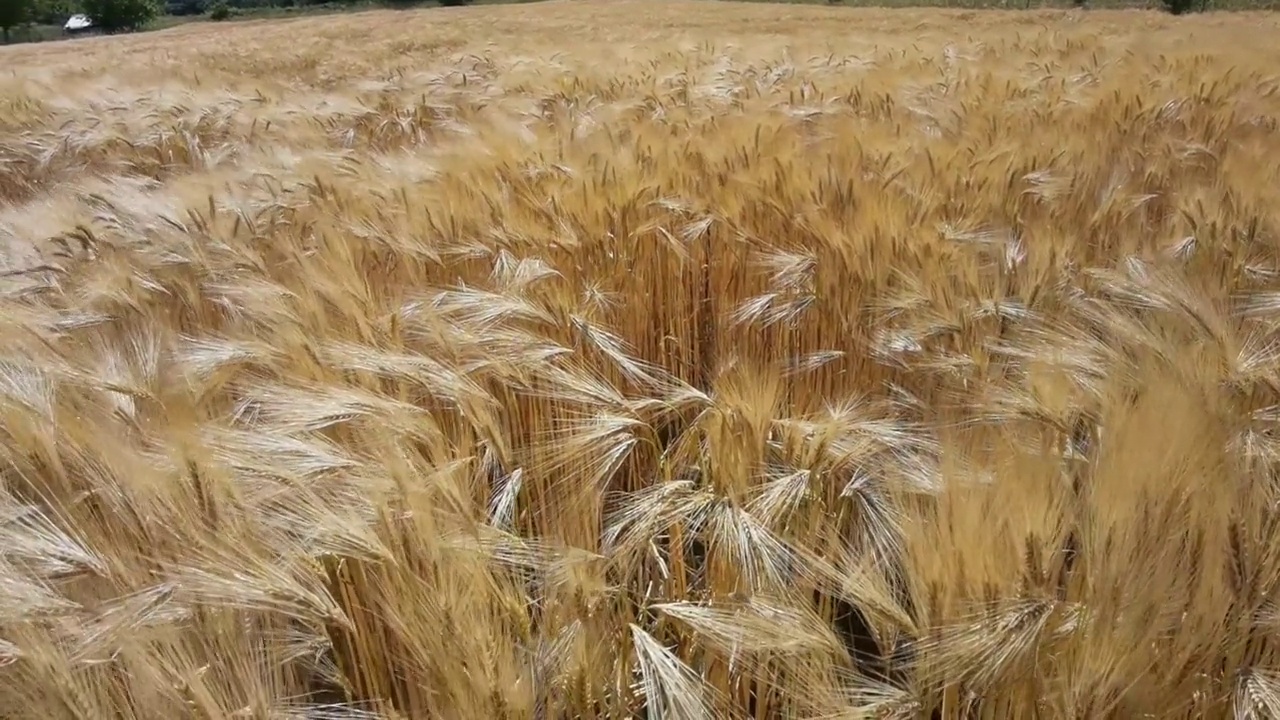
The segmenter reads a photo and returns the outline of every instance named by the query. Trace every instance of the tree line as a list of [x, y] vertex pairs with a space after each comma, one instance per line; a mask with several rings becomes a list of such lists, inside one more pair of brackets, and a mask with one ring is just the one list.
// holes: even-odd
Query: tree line
[[[235, 12], [272, 8], [301, 7], [323, 5], [356, 5], [366, 3], [370, 0], [0, 0], [0, 30], [6, 43], [10, 41], [12, 30], [29, 25], [63, 25], [70, 16], [77, 14], [88, 15], [96, 29], [106, 32], [128, 31], [140, 29], [160, 14], [183, 16], [209, 14], [212, 19], [222, 19]], [[385, 5], [416, 5], [422, 0], [380, 0]], [[470, 0], [434, 0], [442, 5], [466, 5]]]
[[138, 29], [156, 17], [163, 10], [160, 0], [0, 0], [0, 30], [6, 43], [10, 40], [13, 29], [32, 24], [47, 25], [62, 25], [71, 15], [84, 14], [91, 18], [95, 27], [108, 32]]

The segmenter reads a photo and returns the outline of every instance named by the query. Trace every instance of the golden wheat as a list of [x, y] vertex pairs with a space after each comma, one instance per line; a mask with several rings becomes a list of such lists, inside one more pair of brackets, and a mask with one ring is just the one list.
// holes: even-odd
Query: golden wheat
[[902, 11], [628, 0], [402, 12], [218, 26], [0, 50], [0, 718], [981, 718], [1280, 717], [1280, 51], [1270, 14], [1172, 18], [1146, 13]]

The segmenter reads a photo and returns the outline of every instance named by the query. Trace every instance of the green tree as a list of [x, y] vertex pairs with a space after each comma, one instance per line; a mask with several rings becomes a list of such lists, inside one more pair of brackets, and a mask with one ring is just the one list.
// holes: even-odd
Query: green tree
[[109, 32], [140, 29], [159, 14], [158, 0], [82, 0], [83, 9], [93, 22], [94, 26]]
[[51, 25], [62, 25], [71, 16], [82, 11], [79, 4], [76, 0], [33, 0], [33, 21], [38, 24]]
[[32, 21], [34, 13], [34, 0], [0, 0], [0, 29], [3, 35], [3, 41], [7, 44], [10, 40], [11, 29]]

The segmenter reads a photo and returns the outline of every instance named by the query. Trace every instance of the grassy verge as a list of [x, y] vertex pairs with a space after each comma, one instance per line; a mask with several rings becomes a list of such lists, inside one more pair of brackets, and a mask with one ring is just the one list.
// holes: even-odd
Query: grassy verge
[[[39, 24], [16, 28], [11, 31], [10, 44], [41, 42], [70, 39], [78, 36], [68, 36], [60, 25]], [[208, 20], [207, 15], [185, 16], [161, 15], [146, 27], [143, 31], [152, 31], [164, 29], [192, 22]], [[84, 37], [89, 35], [80, 35]]]

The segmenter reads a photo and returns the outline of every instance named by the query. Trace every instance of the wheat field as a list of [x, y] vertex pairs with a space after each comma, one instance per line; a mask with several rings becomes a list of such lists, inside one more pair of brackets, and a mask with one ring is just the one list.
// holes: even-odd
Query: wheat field
[[1280, 718], [1280, 45], [1280, 20], [1264, 13], [1173, 18], [1146, 12], [876, 10], [657, 0], [556, 2], [240, 23], [0, 50], [0, 718], [429, 719]]

